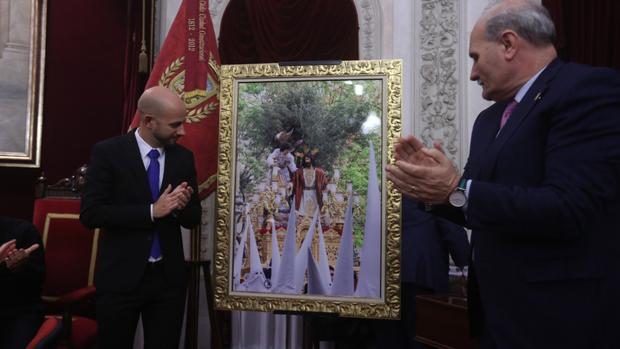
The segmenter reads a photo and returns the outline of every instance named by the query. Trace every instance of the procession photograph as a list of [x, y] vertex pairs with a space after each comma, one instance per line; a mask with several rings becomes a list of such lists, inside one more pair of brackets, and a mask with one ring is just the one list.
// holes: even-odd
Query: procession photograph
[[235, 291], [369, 297], [380, 297], [381, 209], [381, 191], [382, 79], [361, 80], [260, 81], [239, 83], [236, 144], [237, 148], [236, 169], [233, 283]]

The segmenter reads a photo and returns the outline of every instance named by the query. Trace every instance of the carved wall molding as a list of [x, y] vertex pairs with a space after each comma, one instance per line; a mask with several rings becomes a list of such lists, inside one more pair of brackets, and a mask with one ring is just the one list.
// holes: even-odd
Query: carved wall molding
[[463, 135], [466, 115], [462, 110], [462, 71], [461, 63], [463, 39], [463, 27], [462, 2], [457, 0], [417, 0], [414, 10], [415, 25], [414, 52], [414, 92], [413, 105], [415, 118], [414, 123], [414, 132], [429, 146], [436, 140], [441, 140], [445, 151], [460, 169], [464, 163], [463, 153]]
[[355, 4], [358, 17], [359, 31], [359, 60], [381, 59], [381, 54], [382, 44], [381, 40], [382, 36], [382, 21], [383, 19], [381, 7], [379, 0], [355, 0]]

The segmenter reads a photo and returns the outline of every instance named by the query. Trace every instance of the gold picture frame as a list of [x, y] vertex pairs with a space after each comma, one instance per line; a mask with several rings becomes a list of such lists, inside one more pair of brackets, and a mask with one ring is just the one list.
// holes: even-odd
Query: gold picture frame
[[6, 0], [0, 2], [0, 119], [2, 123], [0, 130], [0, 166], [9, 167], [40, 167], [44, 71], [47, 0]]
[[394, 161], [393, 146], [401, 134], [402, 60], [375, 60], [371, 61], [347, 61], [334, 63], [222, 65], [221, 80], [215, 266], [215, 304], [218, 309], [256, 311], [334, 313], [342, 316], [392, 319], [400, 317], [400, 195], [385, 178], [384, 166]]

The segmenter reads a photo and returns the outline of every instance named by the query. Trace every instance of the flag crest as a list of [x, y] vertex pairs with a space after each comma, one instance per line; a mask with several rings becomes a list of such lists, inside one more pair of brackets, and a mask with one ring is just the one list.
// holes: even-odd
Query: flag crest
[[[165, 87], [176, 93], [185, 103], [187, 112], [185, 129], [186, 135], [179, 139], [179, 143], [190, 149], [194, 154], [198, 185], [198, 192], [201, 199], [205, 198], [215, 189], [217, 172], [217, 150], [219, 115], [219, 72], [220, 60], [207, 0], [184, 0], [172, 24], [148, 79], [145, 89], [158, 85]], [[135, 113], [130, 129], [139, 125], [139, 113]]]

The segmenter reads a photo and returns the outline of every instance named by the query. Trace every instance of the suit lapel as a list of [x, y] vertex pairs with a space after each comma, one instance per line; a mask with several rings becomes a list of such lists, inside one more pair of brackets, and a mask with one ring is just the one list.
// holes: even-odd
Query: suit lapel
[[505, 108], [506, 102], [500, 102], [495, 104], [486, 110], [478, 117], [471, 140], [470, 155], [463, 174], [464, 178], [478, 179], [481, 168], [486, 161], [488, 151], [496, 137], [502, 112]]
[[148, 198], [148, 202], [152, 200], [148, 177], [144, 165], [144, 163], [141, 157], [134, 130], [125, 136], [126, 146], [128, 150], [125, 154], [129, 169], [133, 174], [136, 179], [136, 183], [143, 183], [135, 185], [138, 191], [139, 189], [139, 195], [142, 197]]
[[[481, 157], [482, 163], [480, 170], [480, 178], [486, 179], [491, 177], [501, 150], [508, 140], [519, 128], [528, 117], [536, 113], [531, 113], [533, 108], [539, 103], [548, 88], [550, 83], [557, 73], [562, 64], [557, 58], [549, 64], [530, 88], [521, 101], [515, 108], [510, 117], [500, 132]], [[499, 116], [500, 117], [507, 104], [506, 102], [502, 102], [502, 107]], [[495, 126], [495, 133], [499, 129], [499, 117]]]
[[175, 155], [174, 146], [167, 146], [165, 149], [165, 160], [163, 176], [162, 183], [160, 190], [160, 194], [170, 184], [172, 184], [173, 180], [172, 175], [173, 169], [177, 167], [176, 160], [177, 162], [177, 158]]

